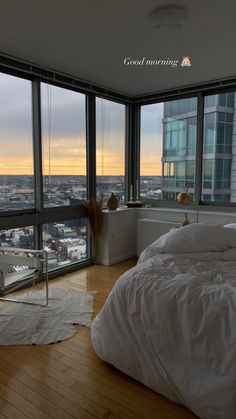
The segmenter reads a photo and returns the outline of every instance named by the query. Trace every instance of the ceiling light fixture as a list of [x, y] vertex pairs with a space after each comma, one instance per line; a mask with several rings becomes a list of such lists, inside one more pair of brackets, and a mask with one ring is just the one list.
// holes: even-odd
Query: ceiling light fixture
[[157, 8], [151, 13], [151, 17], [153, 24], [156, 28], [157, 29], [167, 29], [165, 30], [177, 29], [182, 27], [186, 24], [188, 13], [188, 11], [186, 7], [177, 5], [170, 5], [168, 6], [162, 6]]

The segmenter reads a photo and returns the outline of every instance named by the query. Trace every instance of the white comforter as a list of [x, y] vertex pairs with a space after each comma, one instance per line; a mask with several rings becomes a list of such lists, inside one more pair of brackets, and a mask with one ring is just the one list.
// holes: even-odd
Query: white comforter
[[[170, 234], [164, 236], [144, 251], [137, 266], [122, 275], [115, 285], [103, 308], [94, 321], [92, 327], [92, 343], [99, 357], [173, 401], [184, 404], [202, 419], [236, 419], [236, 261], [236, 230], [228, 229], [218, 231], [222, 246], [215, 246], [215, 238], [213, 230], [200, 234], [202, 252], [194, 250], [196, 242], [188, 244], [187, 249], [183, 245], [184, 252], [180, 252], [180, 245], [176, 247], [177, 253], [172, 248], [172, 254], [164, 253], [164, 249], [173, 244]], [[184, 233], [174, 233], [173, 237], [174, 241], [183, 234], [185, 241], [188, 228], [183, 227]], [[209, 233], [212, 238], [214, 251], [210, 251]], [[188, 230], [193, 234], [195, 228], [197, 232], [201, 227], [192, 227]], [[231, 247], [235, 237], [235, 247]], [[207, 238], [204, 243], [204, 234]]]

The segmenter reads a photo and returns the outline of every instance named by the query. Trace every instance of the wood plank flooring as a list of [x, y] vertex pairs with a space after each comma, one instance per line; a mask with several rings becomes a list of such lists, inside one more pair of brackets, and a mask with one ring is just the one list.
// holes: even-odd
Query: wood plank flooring
[[[97, 418], [106, 419], [193, 419], [197, 417], [183, 407], [170, 402], [165, 398], [153, 392], [141, 384], [102, 362], [96, 355], [92, 347], [90, 339], [90, 329], [80, 326], [76, 326], [77, 332], [73, 338], [63, 342], [45, 346], [34, 346], [0, 347], [0, 418], [15, 419], [46, 419], [50, 418], [59, 419], [68, 419], [72, 418], [87, 419]], [[117, 278], [124, 272], [135, 264], [136, 260], [130, 260], [108, 267], [99, 265], [86, 268], [50, 281], [49, 287], [65, 287], [80, 291], [96, 290], [94, 309], [95, 315], [100, 310]]]

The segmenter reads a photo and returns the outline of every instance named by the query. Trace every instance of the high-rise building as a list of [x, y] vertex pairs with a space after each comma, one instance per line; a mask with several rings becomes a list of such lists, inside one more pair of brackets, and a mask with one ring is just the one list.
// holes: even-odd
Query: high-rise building
[[[224, 94], [205, 96], [204, 117], [203, 165], [202, 170], [202, 201], [225, 202], [236, 202], [236, 118], [235, 114], [236, 104], [236, 94], [231, 92]], [[162, 183], [163, 199], [174, 200], [179, 192], [189, 187], [189, 192], [194, 193], [195, 177], [196, 145], [197, 109], [197, 102], [196, 98], [189, 98], [164, 103], [163, 136], [162, 177]]]

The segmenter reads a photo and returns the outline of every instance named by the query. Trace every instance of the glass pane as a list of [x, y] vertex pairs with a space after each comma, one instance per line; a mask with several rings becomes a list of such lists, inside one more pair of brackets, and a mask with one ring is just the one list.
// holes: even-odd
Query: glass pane
[[187, 145], [186, 154], [189, 156], [195, 155], [196, 145], [196, 136], [197, 122], [197, 118], [195, 117], [193, 117], [188, 119], [188, 126], [187, 141]]
[[[235, 141], [236, 133], [233, 124], [235, 110], [234, 107], [234, 93], [226, 93], [228, 94], [213, 95], [214, 99], [218, 102], [221, 107], [224, 107], [224, 111], [218, 111], [208, 114], [207, 104], [212, 102], [212, 96], [207, 96], [205, 99], [205, 108], [204, 129], [203, 162], [202, 200], [205, 201], [205, 200], [215, 202], [236, 202], [235, 181], [234, 182], [236, 167], [236, 159], [232, 151], [232, 147], [235, 147]], [[211, 153], [211, 161], [209, 158], [208, 153]]]
[[[175, 101], [142, 106], [141, 109], [141, 131], [140, 164], [140, 187], [141, 197], [143, 204], [149, 206], [158, 204], [158, 200], [175, 200], [178, 193], [188, 188], [190, 193], [194, 195], [195, 175], [196, 135], [196, 118], [193, 114], [195, 108], [195, 115], [197, 107], [197, 99], [192, 97], [190, 102], [185, 99]], [[191, 113], [187, 107], [188, 103], [191, 103]], [[183, 111], [186, 117], [183, 119]]]
[[80, 262], [88, 258], [88, 238], [87, 219], [82, 218], [77, 220], [69, 220], [51, 223], [43, 225], [43, 242], [44, 248], [48, 253], [48, 264], [49, 270], [62, 267], [71, 264]]
[[82, 199], [87, 199], [86, 160], [86, 136], [85, 105], [85, 95], [73, 91], [43, 83], [41, 85], [42, 107], [42, 128], [43, 150], [43, 181], [44, 203], [44, 207], [65, 206], [80, 203]]
[[[202, 186], [204, 190], [212, 188], [213, 172], [213, 160], [204, 159], [203, 164], [203, 186]], [[207, 195], [208, 199], [209, 201], [209, 195]]]
[[[32, 254], [30, 250], [34, 249], [34, 228], [35, 227], [31, 226], [17, 228], [4, 230], [0, 230], [0, 253], [3, 255], [15, 255], [15, 251], [11, 252], [5, 252], [5, 248], [9, 249], [12, 248], [29, 249], [29, 252], [17, 252], [17, 255], [21, 258], [16, 261], [11, 259], [11, 262], [7, 261], [1, 260], [1, 274], [0, 289], [5, 292], [7, 288], [9, 291], [15, 289], [28, 283], [29, 279], [31, 278], [35, 271], [32, 265]], [[22, 262], [22, 256], [26, 258]], [[1, 258], [5, 258], [2, 255]]]
[[188, 101], [188, 111], [191, 112], [196, 112], [197, 110], [197, 102], [196, 98], [189, 98]]
[[227, 93], [226, 105], [229, 107], [234, 107], [235, 98], [234, 97], [234, 92], [230, 92], [232, 93]]
[[32, 133], [31, 82], [20, 78], [0, 73], [0, 142], [1, 146], [0, 153], [0, 211], [20, 210], [35, 207], [34, 186], [33, 150]]
[[34, 241], [34, 227], [32, 226], [26, 226], [28, 227], [23, 227], [11, 229], [3, 230], [0, 231], [0, 248], [1, 246], [8, 247], [13, 247], [25, 249], [33, 249], [35, 248]]
[[103, 194], [105, 205], [112, 192], [116, 195], [117, 199], [121, 203], [125, 201], [125, 105], [99, 98], [96, 98], [96, 153], [97, 195]]
[[219, 97], [219, 105], [222, 106], [226, 106], [226, 94], [220, 94]]
[[182, 113], [186, 113], [188, 110], [188, 99], [182, 99], [179, 104], [179, 111], [180, 115]]
[[[141, 133], [140, 156], [140, 197], [143, 202], [152, 204], [154, 200], [158, 200], [162, 199], [162, 170], [168, 175], [168, 165], [164, 163], [164, 168], [162, 169], [162, 155], [164, 154], [163, 145], [163, 129], [165, 128], [166, 144], [166, 148], [170, 149], [170, 124], [167, 123], [165, 127], [162, 123], [164, 111], [167, 115], [167, 111], [165, 111], [163, 103], [142, 106], [141, 111]], [[168, 114], [171, 106], [171, 102], [167, 102]]]
[[216, 100], [217, 96], [216, 95], [212, 95], [210, 96], [206, 96], [205, 99], [205, 106], [206, 108], [216, 106]]

